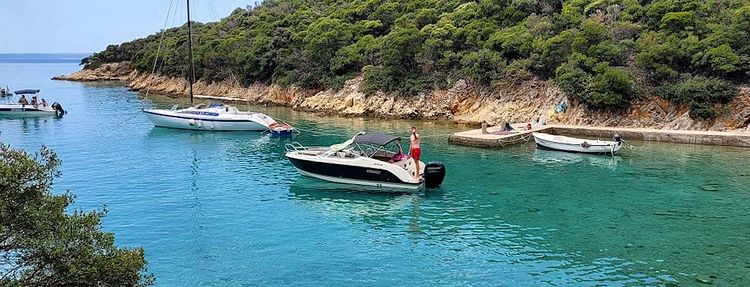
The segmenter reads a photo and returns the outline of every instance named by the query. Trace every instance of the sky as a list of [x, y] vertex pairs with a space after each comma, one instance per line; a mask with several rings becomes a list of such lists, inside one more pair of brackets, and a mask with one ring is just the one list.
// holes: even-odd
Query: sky
[[[88, 53], [103, 50], [108, 45], [121, 43], [152, 34], [163, 28], [167, 17], [167, 12], [172, 2], [172, 9], [178, 8], [175, 21], [172, 12], [169, 18], [168, 27], [179, 26], [186, 22], [185, 0], [0, 0], [0, 14], [2, 18], [0, 25], [0, 53]], [[235, 9], [253, 4], [255, 0], [191, 0], [191, 17], [194, 21], [209, 22], [227, 16]]]

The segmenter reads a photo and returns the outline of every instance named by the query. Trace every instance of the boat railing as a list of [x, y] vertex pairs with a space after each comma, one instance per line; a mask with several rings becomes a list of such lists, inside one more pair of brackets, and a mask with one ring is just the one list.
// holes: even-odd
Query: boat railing
[[302, 145], [298, 142], [291, 142], [293, 143], [289, 143], [285, 144], [285, 148], [287, 152], [296, 151], [304, 151], [308, 150], [307, 148]]

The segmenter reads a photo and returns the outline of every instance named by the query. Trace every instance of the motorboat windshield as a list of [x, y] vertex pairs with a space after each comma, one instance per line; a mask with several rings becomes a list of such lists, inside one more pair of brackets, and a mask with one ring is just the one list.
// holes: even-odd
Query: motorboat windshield
[[348, 155], [352, 154], [377, 159], [382, 161], [391, 162], [395, 160], [400, 160], [403, 155], [403, 150], [400, 143], [401, 138], [383, 134], [372, 134], [360, 133], [348, 141], [330, 146], [329, 149], [321, 156], [330, 156], [343, 152]]

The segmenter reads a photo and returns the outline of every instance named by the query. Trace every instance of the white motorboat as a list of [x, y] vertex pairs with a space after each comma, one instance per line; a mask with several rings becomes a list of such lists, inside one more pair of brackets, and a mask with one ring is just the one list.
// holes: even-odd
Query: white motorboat
[[287, 151], [286, 156], [298, 171], [303, 175], [337, 183], [371, 186], [383, 191], [421, 190], [425, 187], [434, 188], [441, 185], [445, 175], [445, 166], [437, 161], [426, 164], [420, 162], [421, 178], [416, 175], [415, 161], [409, 156], [402, 153], [399, 137], [381, 134], [375, 134], [359, 133], [348, 141], [328, 147], [305, 147], [298, 143], [287, 144]]
[[[39, 102], [35, 104], [29, 103], [30, 104], [10, 103], [0, 104], [0, 117], [28, 117], [51, 116], [56, 116], [60, 117], [66, 113], [60, 104], [56, 102], [49, 104]], [[41, 91], [34, 89], [27, 89], [25, 90], [20, 90], [13, 92], [17, 95], [36, 95]]]
[[270, 126], [278, 124], [273, 118], [261, 113], [239, 111], [236, 107], [220, 104], [203, 104], [183, 109], [177, 109], [176, 106], [169, 110], [159, 109], [147, 109], [143, 110], [147, 117], [158, 127], [192, 130], [221, 131], [261, 131], [268, 130]]
[[619, 135], [615, 135], [612, 141], [593, 140], [568, 137], [537, 132], [533, 134], [537, 147], [569, 152], [600, 154], [615, 154], [623, 146], [623, 141]]

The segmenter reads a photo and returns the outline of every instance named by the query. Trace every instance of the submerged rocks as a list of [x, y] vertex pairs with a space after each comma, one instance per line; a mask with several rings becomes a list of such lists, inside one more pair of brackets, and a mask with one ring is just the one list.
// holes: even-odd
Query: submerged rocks
[[709, 284], [709, 285], [713, 283], [713, 279], [711, 277], [704, 275], [699, 275], [695, 277], [696, 282], [704, 284]]

